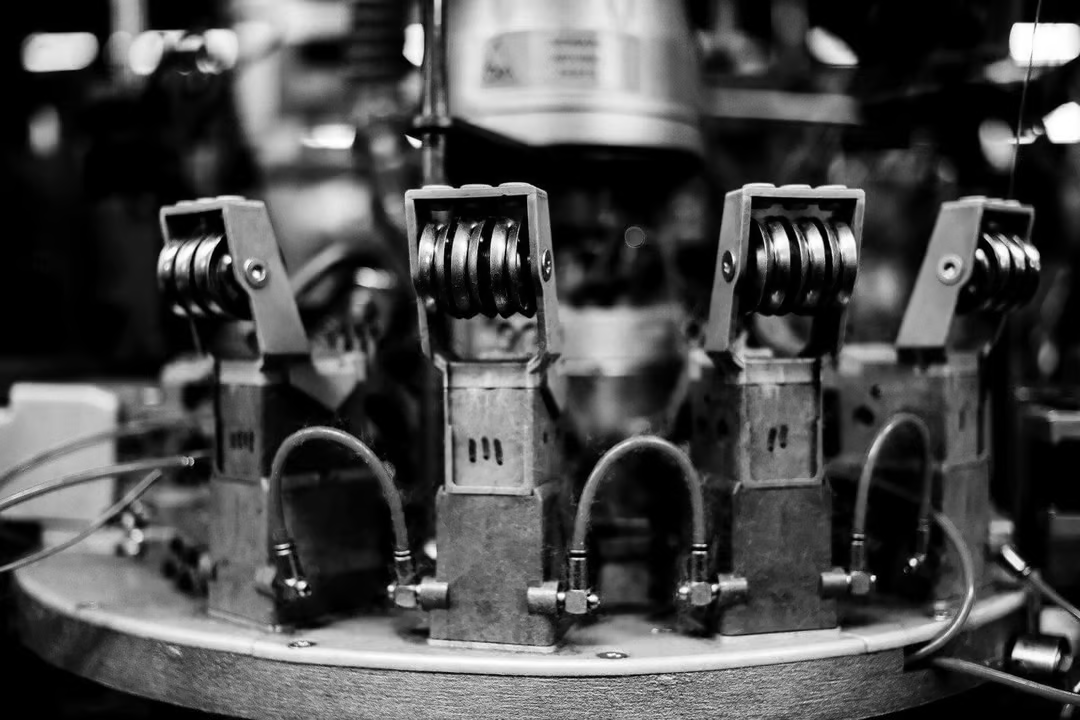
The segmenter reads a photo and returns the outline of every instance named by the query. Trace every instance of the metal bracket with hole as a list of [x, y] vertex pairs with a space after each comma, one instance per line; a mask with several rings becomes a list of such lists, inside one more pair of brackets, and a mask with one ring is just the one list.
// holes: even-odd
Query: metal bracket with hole
[[232, 321], [253, 320], [255, 341], [262, 365], [282, 367], [289, 376], [290, 383], [326, 407], [336, 410], [363, 379], [364, 369], [359, 363], [353, 372], [326, 373], [317, 367], [265, 203], [234, 196], [226, 196], [181, 202], [161, 209], [159, 217], [164, 243], [158, 262], [158, 280], [164, 295], [176, 314], [190, 318], [201, 336], [205, 319]]
[[808, 341], [799, 354], [803, 358], [838, 352], [845, 322], [846, 308], [854, 288], [861, 242], [865, 197], [863, 190], [837, 186], [784, 185], [779, 187], [766, 183], [754, 183], [726, 194], [708, 322], [705, 329], [705, 350], [717, 363], [741, 367], [745, 364], [736, 343], [742, 317], [749, 315], [804, 315], [813, 319]]
[[480, 348], [477, 342], [455, 350], [453, 360], [485, 359], [530, 360], [535, 369], [545, 368], [561, 353], [562, 337], [559, 322], [547, 193], [527, 183], [510, 182], [497, 186], [474, 184], [455, 188], [439, 185], [409, 190], [405, 196], [410, 259], [414, 283], [417, 289], [420, 338], [425, 353], [434, 357], [429, 326], [433, 319], [450, 323], [453, 335], [517, 339], [506, 346]]
[[[1034, 208], [1015, 201], [974, 196], [944, 203], [941, 207], [896, 340], [898, 351], [944, 351], [955, 316], [969, 309], [987, 310], [999, 328], [1008, 310], [1030, 299], [1038, 285], [1039, 258], [1030, 241], [1034, 217]], [[969, 299], [980, 293], [987, 296], [976, 302]], [[999, 261], [992, 249], [999, 249], [1003, 255]], [[979, 245], [988, 241], [987, 252]]]

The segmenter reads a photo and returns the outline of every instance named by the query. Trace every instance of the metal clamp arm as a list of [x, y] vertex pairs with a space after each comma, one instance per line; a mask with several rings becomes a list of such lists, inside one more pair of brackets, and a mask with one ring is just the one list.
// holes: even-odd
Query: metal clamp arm
[[741, 367], [744, 363], [735, 345], [739, 318], [753, 313], [775, 316], [794, 314], [813, 317], [809, 341], [800, 354], [806, 358], [837, 352], [841, 340], [847, 306], [856, 282], [865, 196], [862, 190], [833, 185], [815, 188], [805, 185], [776, 186], [759, 182], [731, 192], [726, 197], [706, 335], [705, 349], [714, 359]]
[[944, 351], [955, 315], [984, 312], [996, 317], [999, 327], [1007, 312], [1028, 303], [1038, 290], [1041, 257], [1030, 241], [1034, 217], [1034, 209], [1014, 201], [970, 197], [943, 204], [940, 211], [896, 340], [898, 351]]

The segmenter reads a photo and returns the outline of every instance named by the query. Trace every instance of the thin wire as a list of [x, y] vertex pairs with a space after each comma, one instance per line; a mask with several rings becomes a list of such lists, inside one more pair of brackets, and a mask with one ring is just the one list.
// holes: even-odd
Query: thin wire
[[965, 593], [961, 606], [947, 626], [932, 640], [907, 657], [905, 663], [912, 664], [924, 660], [943, 648], [963, 630], [976, 601], [975, 575], [974, 562], [971, 552], [957, 526], [944, 514], [935, 511], [933, 517], [953, 545], [960, 558], [961, 570], [965, 586]]
[[1047, 599], [1069, 614], [1080, 622], [1080, 609], [1071, 603], [1052, 587], [1040, 576], [1038, 572], [1033, 572], [1024, 578], [1028, 583]]
[[[1064, 705], [1059, 716], [1060, 720], [1069, 720], [1073, 717], [1076, 705], [1068, 704]], [[1080, 692], [1080, 683], [1073, 686], [1073, 693]]]
[[200, 452], [187, 455], [172, 456], [122, 463], [73, 474], [60, 479], [39, 484], [23, 490], [0, 500], [0, 512], [29, 501], [38, 497], [79, 485], [119, 475], [168, 469], [192, 467], [197, 461], [208, 457], [208, 453]]
[[1080, 704], [1080, 694], [1056, 688], [1028, 680], [973, 662], [956, 658], [936, 658], [930, 662], [935, 667], [940, 669], [965, 674], [983, 680], [997, 683], [1007, 687], [1055, 702], [1071, 705]]
[[[937, 636], [906, 659], [908, 663], [917, 662], [938, 651], [958, 634], [966, 623], [976, 600], [974, 561], [972, 554], [956, 525], [945, 514], [935, 511], [931, 514], [948, 538], [953, 544], [960, 558], [962, 575], [965, 582], [965, 593], [961, 606], [948, 625]], [[895, 496], [920, 504], [921, 498], [886, 481], [878, 481], [877, 486]], [[835, 477], [845, 477], [839, 474]]]
[[1010, 171], [1007, 198], [1012, 198], [1014, 193], [1015, 179], [1020, 148], [1020, 141], [1027, 93], [1031, 78], [1035, 47], [1036, 33], [1041, 13], [1042, 0], [1038, 0], [1032, 27], [1031, 48], [1020, 98], [1016, 130], [1014, 149]]
[[60, 543], [40, 550], [4, 565], [0, 566], [0, 575], [16, 571], [44, 560], [57, 554], [83, 541], [95, 533], [117, 515], [137, 500], [165, 475], [159, 470], [154, 470], [146, 475], [143, 479], [118, 501], [104, 511], [85, 528], [74, 536]]
[[180, 418], [165, 419], [132, 422], [109, 430], [89, 435], [49, 448], [3, 472], [0, 476], [0, 489], [19, 477], [51, 461], [103, 442], [137, 437], [161, 430], [182, 429], [193, 425], [193, 421]]

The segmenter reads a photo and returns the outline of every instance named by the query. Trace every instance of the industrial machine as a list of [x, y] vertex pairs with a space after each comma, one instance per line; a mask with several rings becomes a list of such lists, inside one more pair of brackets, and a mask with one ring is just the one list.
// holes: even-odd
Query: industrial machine
[[[312, 423], [338, 424], [363, 437], [365, 419], [357, 410], [366, 374], [366, 358], [357, 344], [314, 348], [304, 329], [265, 205], [231, 196], [183, 203], [161, 210], [161, 224], [165, 242], [158, 264], [158, 280], [174, 311], [190, 319], [200, 341], [215, 356], [215, 416], [211, 514], [206, 568], [209, 612], [264, 626], [272, 626], [370, 602], [385, 585], [382, 539], [386, 531], [385, 514], [371, 501], [379, 492], [368, 472], [357, 473], [326, 454], [289, 464], [287, 482], [269, 483], [274, 455], [288, 435]], [[301, 554], [321, 592], [316, 598], [295, 568]]]
[[[833, 570], [831, 493], [826, 481], [822, 456], [821, 357], [839, 350], [844, 328], [844, 310], [855, 288], [865, 195], [860, 190], [837, 187], [781, 186], [757, 183], [727, 194], [704, 349], [709, 357], [692, 392], [695, 462], [708, 472], [715, 540], [729, 572], [750, 588], [745, 602], [724, 612], [720, 620], [721, 633], [733, 635], [835, 627], [838, 621], [836, 597], [850, 590], [860, 596], [870, 591], [864, 569], [850, 575]], [[809, 341], [799, 357], [784, 358], [742, 347], [738, 341], [739, 319], [754, 312], [780, 316], [795, 313], [812, 317]]]
[[[434, 354], [428, 323], [445, 319], [455, 324], [474, 324], [456, 355], [433, 354], [443, 377], [445, 477], [435, 500], [436, 579], [417, 588], [420, 606], [432, 611], [430, 641], [439, 644], [551, 648], [557, 640], [557, 618], [533, 611], [533, 590], [556, 580], [561, 564], [561, 501], [564, 496], [556, 438], [556, 411], [547, 384], [547, 373], [561, 346], [546, 193], [524, 183], [507, 183], [496, 188], [474, 185], [455, 189], [431, 186], [406, 193], [410, 256], [419, 312], [420, 335], [425, 353]], [[485, 334], [500, 340], [482, 356], [475, 355]]]
[[[863, 718], [902, 712], [996, 681], [1070, 708], [1080, 700], [1070, 672], [1079, 625], [1039, 623], [1044, 600], [1080, 621], [1080, 612], [1043, 579], [990, 496], [992, 406], [984, 364], [1008, 314], [1029, 303], [1038, 289], [1042, 259], [1032, 243], [1033, 209], [1016, 201], [970, 197], [942, 204], [896, 342], [886, 347], [843, 343], [875, 209], [863, 188], [834, 184], [735, 183], [715, 212], [718, 232], [665, 228], [664, 210], [704, 156], [694, 49], [684, 4], [657, 0], [527, 2], [435, 0], [421, 4], [425, 46], [418, 114], [408, 132], [418, 136], [419, 179], [404, 184], [402, 130], [393, 114], [402, 8], [391, 2], [353, 2], [359, 129], [343, 142], [380, 180], [381, 233], [396, 244], [385, 269], [396, 355], [365, 341], [369, 313], [314, 322], [299, 299], [336, 260], [291, 276], [265, 203], [229, 194], [163, 206], [157, 278], [164, 302], [191, 327], [207, 408], [210, 451], [167, 444], [169, 455], [95, 467], [53, 482], [29, 486], [26, 474], [90, 444], [144, 432], [127, 424], [53, 448], [0, 473], [0, 487], [20, 479], [19, 491], [0, 496], [0, 513], [65, 488], [104, 478], [150, 473], [107, 494], [121, 496], [76, 534], [54, 528], [47, 547], [0, 567], [11, 580], [19, 640], [47, 662], [107, 686], [204, 712], [242, 717], [754, 717]], [[685, 241], [711, 270], [704, 304], [675, 291], [673, 246]], [[394, 373], [422, 376], [415, 401], [387, 414], [370, 401]], [[118, 541], [57, 555], [124, 512]], [[172, 511], [143, 512], [137, 500], [159, 509], [178, 488], [203, 494]], [[771, 343], [764, 322], [783, 328], [798, 342]]]
[[[981, 374], [983, 361], [1007, 313], [1030, 300], [1038, 285], [1040, 258], [1029, 239], [1034, 218], [1031, 208], [1014, 202], [973, 197], [943, 204], [894, 346], [848, 345], [840, 356], [836, 374], [838, 457], [831, 463], [837, 477], [860, 478], [851, 531], [851, 564], [865, 570], [868, 488], [875, 470], [923, 498], [917, 520], [916, 547], [904, 549], [911, 559], [893, 557], [884, 565], [902, 573], [899, 577], [882, 577], [884, 587], [892, 590], [929, 591], [929, 602], [944, 605], [964, 592], [956, 550], [941, 548], [930, 553], [930, 507], [937, 507], [956, 522], [973, 554], [977, 584], [982, 586], [989, 577], [985, 566], [991, 553], [990, 442], [990, 403]], [[959, 339], [950, 334], [957, 316], [984, 322]], [[915, 453], [910, 445], [888, 448], [886, 443], [905, 429], [915, 429]], [[920, 458], [920, 485], [910, 488], [912, 458]]]

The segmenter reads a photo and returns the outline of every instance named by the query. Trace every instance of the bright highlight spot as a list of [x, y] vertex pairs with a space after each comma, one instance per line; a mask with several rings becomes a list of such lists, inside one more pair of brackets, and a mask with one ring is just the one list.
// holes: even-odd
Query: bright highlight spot
[[128, 53], [128, 63], [134, 73], [145, 76], [153, 73], [160, 64], [166, 48], [165, 37], [158, 31], [148, 31], [139, 34], [131, 43]]
[[27, 36], [22, 47], [22, 63], [25, 70], [34, 73], [44, 73], [82, 70], [90, 66], [97, 56], [99, 48], [98, 40], [93, 34], [84, 32], [71, 33], [40, 33]]
[[858, 58], [849, 45], [836, 35], [821, 27], [814, 27], [807, 31], [806, 38], [807, 48], [812, 56], [819, 62], [826, 65], [841, 67], [853, 67], [858, 65]]
[[1015, 63], [1023, 67], [1031, 66], [1055, 66], [1062, 65], [1080, 56], [1080, 25], [1069, 23], [1040, 23], [1033, 29], [1033, 23], [1015, 23], [1010, 31], [1009, 46], [1010, 56]]
[[403, 49], [403, 55], [413, 66], [420, 67], [423, 61], [424, 51], [424, 32], [423, 25], [419, 23], [413, 23], [405, 27], [405, 37]]
[[356, 135], [355, 126], [339, 123], [315, 126], [301, 141], [305, 147], [316, 149], [339, 150], [348, 150], [353, 146]]
[[1069, 102], [1060, 106], [1045, 116], [1043, 122], [1046, 135], [1050, 142], [1057, 144], [1071, 144], [1080, 143], [1080, 105], [1076, 102]]

